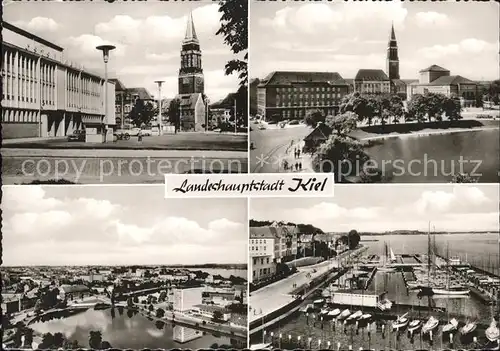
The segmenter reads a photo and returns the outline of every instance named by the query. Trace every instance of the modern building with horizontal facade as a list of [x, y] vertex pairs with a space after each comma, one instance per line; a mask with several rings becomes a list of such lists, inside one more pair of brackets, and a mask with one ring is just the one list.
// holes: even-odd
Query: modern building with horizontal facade
[[64, 49], [59, 46], [7, 22], [3, 22], [2, 39], [2, 53], [3, 57], [2, 76], [2, 137], [6, 139], [40, 137], [45, 138], [66, 136], [76, 130], [85, 129], [89, 135], [102, 134], [106, 125], [111, 126], [115, 125], [115, 97], [114, 84], [108, 81], [108, 115], [104, 117], [105, 79], [64, 60]]
[[333, 115], [337, 114], [342, 98], [349, 93], [349, 85], [337, 72], [300, 72], [276, 71], [271, 73], [258, 84], [257, 89], [257, 112], [259, 116], [268, 119], [284, 120], [285, 119], [303, 119], [309, 111], [321, 110], [325, 115]]

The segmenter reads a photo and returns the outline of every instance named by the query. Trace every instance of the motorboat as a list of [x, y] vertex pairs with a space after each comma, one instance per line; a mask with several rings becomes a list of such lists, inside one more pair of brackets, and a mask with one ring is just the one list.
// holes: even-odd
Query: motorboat
[[315, 308], [314, 307], [312, 304], [310, 304], [305, 305], [307, 306], [301, 307], [299, 311], [305, 313], [307, 313]]
[[407, 326], [409, 322], [409, 319], [406, 317], [408, 313], [398, 317], [392, 324], [393, 331], [394, 330], [398, 330]]
[[423, 325], [422, 329], [422, 333], [424, 333], [424, 334], [432, 332], [439, 324], [439, 320], [432, 316], [431, 316], [425, 324]]
[[468, 322], [460, 329], [460, 333], [465, 336], [466, 335], [472, 333], [477, 327], [477, 322], [475, 321], [471, 321], [473, 322]]
[[250, 350], [264, 350], [273, 348], [271, 343], [261, 343], [259, 344], [251, 345], [250, 348]]
[[349, 309], [346, 309], [342, 311], [337, 318], [337, 319], [341, 320], [347, 318], [351, 313]]
[[363, 315], [359, 317], [359, 320], [362, 321], [366, 321], [372, 318], [372, 315], [368, 313], [364, 314], [361, 314]]
[[361, 317], [363, 314], [364, 313], [360, 310], [357, 311], [349, 316], [346, 320], [348, 321], [352, 321], [357, 319]]
[[324, 308], [320, 310], [319, 314], [320, 316], [324, 316], [328, 314], [329, 312], [330, 311], [326, 308]]
[[489, 327], [486, 329], [485, 334], [486, 338], [492, 342], [500, 340], [499, 339], [500, 335], [500, 331], [495, 320], [493, 319]]
[[385, 300], [380, 301], [377, 303], [377, 307], [382, 311], [390, 310], [392, 307], [392, 302], [389, 300], [385, 299]]
[[444, 326], [442, 330], [443, 333], [451, 332], [455, 330], [457, 330], [458, 326], [458, 321], [454, 318], [450, 320], [449, 323]]
[[329, 311], [328, 316], [332, 318], [334, 318], [340, 315], [341, 312], [340, 309], [335, 309], [331, 311]]
[[319, 300], [314, 300], [313, 303], [315, 305], [321, 305], [325, 303], [325, 300], [323, 299], [317, 299]]
[[408, 331], [411, 332], [413, 332], [419, 329], [422, 325], [422, 324], [421, 320], [420, 320], [416, 319], [418, 320], [413, 320], [409, 323], [408, 327]]
[[470, 292], [470, 290], [464, 287], [459, 286], [457, 287], [450, 287], [444, 288], [432, 287], [432, 292], [437, 295], [468, 295]]

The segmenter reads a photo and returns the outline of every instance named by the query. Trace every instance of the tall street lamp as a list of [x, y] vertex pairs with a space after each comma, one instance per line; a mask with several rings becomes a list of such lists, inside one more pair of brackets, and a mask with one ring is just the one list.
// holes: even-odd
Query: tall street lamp
[[104, 85], [105, 83], [104, 105], [105, 109], [104, 116], [105, 121], [104, 122], [104, 138], [103, 142], [107, 142], [106, 141], [108, 126], [107, 120], [108, 114], [108, 83], [107, 68], [107, 64], [109, 60], [109, 52], [115, 49], [116, 47], [112, 45], [101, 45], [96, 47], [96, 49], [102, 51], [103, 55], [104, 64], [105, 70], [105, 80]]
[[162, 84], [164, 81], [159, 80], [154, 82], [157, 83], [159, 91], [158, 100], [158, 119], [159, 131], [159, 135], [162, 135], [162, 130], [163, 132], [162, 125], [162, 108], [161, 101], [162, 103], [161, 94], [161, 88]]

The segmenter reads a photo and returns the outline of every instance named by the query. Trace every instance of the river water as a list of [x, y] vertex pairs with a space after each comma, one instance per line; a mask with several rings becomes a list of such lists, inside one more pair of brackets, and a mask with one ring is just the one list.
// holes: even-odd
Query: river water
[[[463, 172], [470, 173], [475, 170], [476, 160], [480, 162], [480, 166], [475, 172], [482, 175], [478, 178], [481, 183], [499, 183], [498, 171], [500, 164], [498, 157], [500, 150], [499, 129], [473, 131], [452, 133], [439, 135], [418, 135], [396, 138], [388, 138], [367, 149], [368, 153], [379, 167], [384, 163], [384, 174], [390, 178], [389, 182], [403, 183], [448, 182], [453, 178], [450, 174], [460, 172], [459, 159], [467, 160], [463, 164]], [[404, 175], [400, 169], [404, 165]]]
[[[154, 348], [170, 349], [175, 348], [187, 348], [194, 349], [210, 347], [214, 344], [223, 345], [230, 345], [231, 339], [180, 326], [175, 326], [170, 323], [159, 324], [138, 313], [133, 313], [122, 308], [95, 310], [91, 309], [66, 317], [37, 322], [30, 325], [32, 329], [41, 334], [49, 332], [53, 334], [59, 332], [63, 333], [67, 340], [77, 340], [80, 346], [89, 347], [89, 331], [102, 331], [103, 340], [109, 342], [113, 348], [129, 348], [133, 349]], [[192, 341], [182, 342], [182, 336], [191, 335], [196, 332], [199, 337]]]

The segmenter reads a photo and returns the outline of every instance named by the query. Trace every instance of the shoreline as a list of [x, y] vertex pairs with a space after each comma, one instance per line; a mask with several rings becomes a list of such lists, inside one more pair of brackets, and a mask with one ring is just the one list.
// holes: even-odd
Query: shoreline
[[500, 129], [500, 124], [495, 126], [472, 127], [470, 128], [458, 128], [449, 130], [445, 129], [435, 131], [431, 130], [423, 130], [414, 132], [404, 133], [398, 133], [376, 136], [371, 136], [358, 139], [361, 141], [384, 140], [388, 139], [401, 138], [406, 138], [427, 136], [434, 135], [444, 135], [458, 133], [468, 132], [475, 131], [496, 130]]

